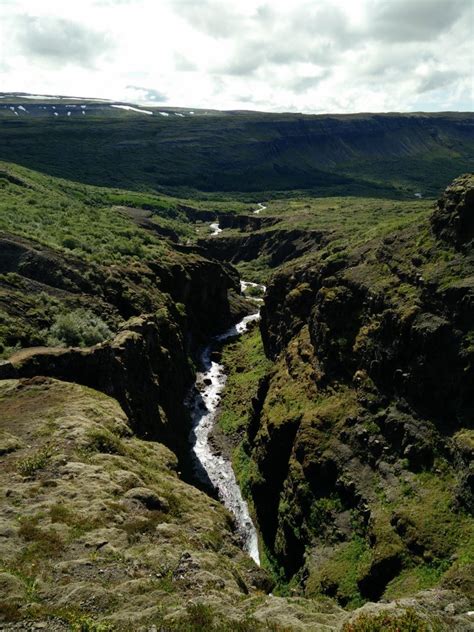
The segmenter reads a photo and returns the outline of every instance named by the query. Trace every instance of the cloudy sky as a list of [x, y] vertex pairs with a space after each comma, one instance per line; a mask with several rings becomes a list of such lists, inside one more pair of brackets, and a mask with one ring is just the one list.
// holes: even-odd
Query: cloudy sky
[[99, 97], [148, 104], [227, 109], [315, 112], [474, 110], [474, 0], [197, 0], [0, 0], [0, 90]]

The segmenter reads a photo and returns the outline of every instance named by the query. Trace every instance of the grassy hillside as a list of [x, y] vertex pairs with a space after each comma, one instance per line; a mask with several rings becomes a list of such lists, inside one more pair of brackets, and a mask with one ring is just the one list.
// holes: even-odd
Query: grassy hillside
[[223, 191], [244, 192], [249, 199], [279, 191], [306, 190], [318, 195], [355, 195], [383, 197], [412, 197], [417, 192], [427, 195], [436, 195], [460, 172], [468, 170], [474, 156], [474, 133], [473, 114], [447, 114], [313, 116], [294, 114], [270, 114], [250, 112], [212, 112], [191, 115], [187, 112], [166, 112], [169, 116], [161, 116], [157, 109], [150, 115], [88, 103], [87, 110], [65, 110], [66, 105], [36, 104], [38, 109], [33, 113], [34, 102], [26, 105], [11, 99], [0, 110], [0, 158], [78, 182], [148, 191], [163, 191], [184, 196], [189, 192], [204, 192], [207, 196]]

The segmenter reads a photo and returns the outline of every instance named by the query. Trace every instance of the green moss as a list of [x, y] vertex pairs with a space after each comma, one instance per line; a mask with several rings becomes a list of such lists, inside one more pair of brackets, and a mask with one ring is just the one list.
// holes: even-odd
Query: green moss
[[308, 596], [316, 594], [326, 594], [337, 597], [339, 601], [351, 608], [359, 607], [364, 601], [359, 592], [358, 581], [370, 563], [371, 555], [368, 544], [365, 539], [355, 535], [351, 540], [335, 547], [329, 559], [311, 572], [307, 583], [306, 590]]
[[429, 627], [424, 619], [420, 618], [413, 609], [406, 609], [404, 613], [386, 611], [375, 614], [360, 614], [354, 622], [344, 624], [343, 628], [343, 632], [430, 632], [431, 626]]
[[225, 434], [242, 438], [242, 434], [247, 428], [252, 398], [256, 395], [259, 382], [265, 375], [271, 364], [265, 356], [259, 329], [255, 328], [252, 332], [242, 337], [236, 342], [226, 346], [223, 351], [222, 360], [228, 372], [226, 385], [221, 404], [218, 422], [219, 427]]

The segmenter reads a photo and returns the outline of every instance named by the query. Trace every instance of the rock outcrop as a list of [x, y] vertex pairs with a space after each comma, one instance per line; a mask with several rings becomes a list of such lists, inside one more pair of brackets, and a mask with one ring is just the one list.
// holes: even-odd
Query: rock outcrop
[[80, 348], [27, 350], [14, 354], [10, 360], [0, 365], [0, 379], [9, 378], [47, 376], [80, 384], [99, 390], [117, 400], [131, 421], [134, 432], [142, 438], [158, 439], [181, 454], [185, 451], [187, 432], [186, 414], [183, 402], [192, 379], [192, 375], [181, 331], [166, 311], [161, 314], [137, 317], [127, 322], [112, 340], [87, 349]]
[[433, 214], [431, 220], [434, 232], [438, 237], [459, 248], [463, 245], [469, 244], [474, 238], [474, 176], [471, 174], [466, 174], [456, 179], [447, 189], [445, 193], [439, 201], [437, 209]]

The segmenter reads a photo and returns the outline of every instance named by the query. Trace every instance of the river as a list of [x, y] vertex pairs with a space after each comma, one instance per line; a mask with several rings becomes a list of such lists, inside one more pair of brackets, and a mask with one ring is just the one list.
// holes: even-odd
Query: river
[[[204, 348], [200, 356], [200, 370], [197, 374], [195, 384], [191, 390], [187, 400], [187, 405], [191, 413], [192, 427], [190, 434], [194, 472], [197, 479], [206, 484], [210, 482], [215, 489], [221, 502], [231, 511], [235, 518], [238, 532], [244, 542], [244, 548], [258, 565], [260, 562], [257, 532], [250, 515], [247, 503], [244, 499], [229, 460], [219, 454], [215, 454], [209, 442], [209, 437], [218, 416], [219, 404], [226, 380], [226, 376], [223, 365], [213, 359], [213, 352], [223, 341], [246, 332], [250, 324], [259, 320], [261, 314], [257, 311], [244, 318], [225, 332], [214, 337], [208, 346]], [[257, 285], [252, 283], [241, 282], [244, 293], [247, 287]], [[264, 292], [264, 286], [260, 286]]]

